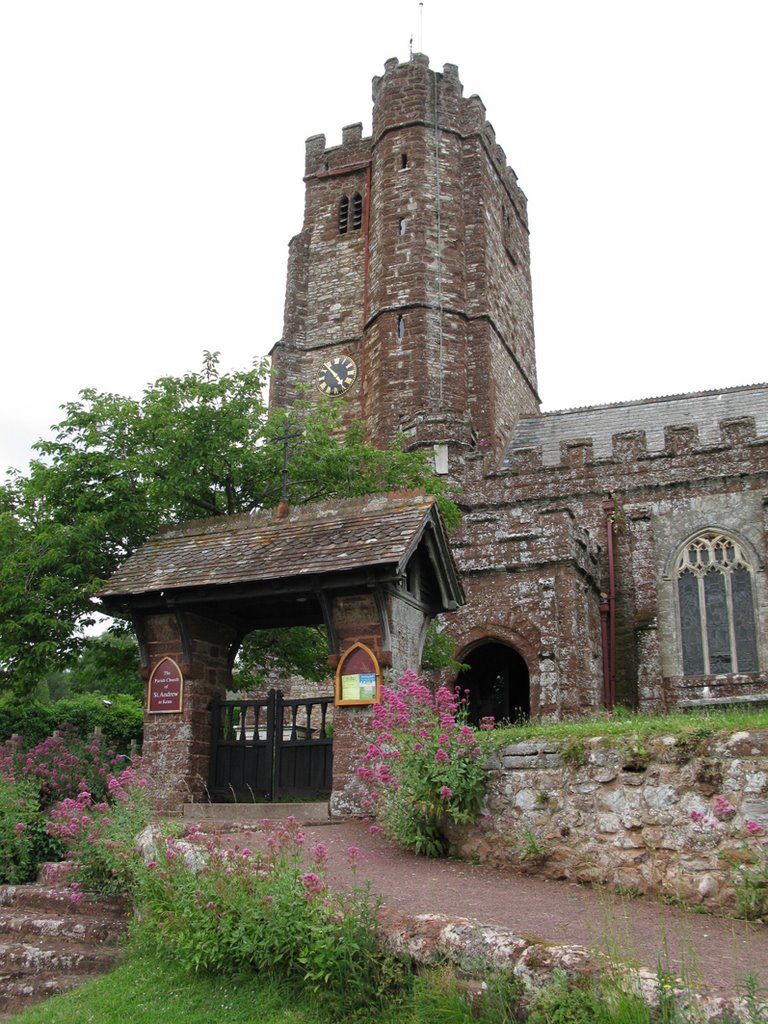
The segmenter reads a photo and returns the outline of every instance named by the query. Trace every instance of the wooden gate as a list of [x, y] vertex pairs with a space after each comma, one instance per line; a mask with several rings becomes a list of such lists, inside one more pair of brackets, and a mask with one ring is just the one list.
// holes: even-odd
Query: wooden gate
[[330, 795], [332, 782], [332, 747], [331, 728], [326, 716], [333, 697], [309, 699], [285, 699], [280, 691], [272, 689], [264, 699], [214, 700], [211, 704], [212, 723], [209, 792], [214, 799], [236, 798], [240, 800], [273, 801], [294, 798], [308, 799]]

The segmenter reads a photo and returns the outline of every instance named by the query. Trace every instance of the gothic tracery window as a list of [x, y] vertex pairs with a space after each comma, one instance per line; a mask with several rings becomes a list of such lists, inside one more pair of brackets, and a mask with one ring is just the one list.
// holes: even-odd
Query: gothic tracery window
[[734, 539], [714, 531], [708, 531], [692, 539], [681, 552], [676, 565], [676, 574], [681, 627], [684, 676], [758, 672], [758, 664], [753, 593], [753, 568], [742, 546]]

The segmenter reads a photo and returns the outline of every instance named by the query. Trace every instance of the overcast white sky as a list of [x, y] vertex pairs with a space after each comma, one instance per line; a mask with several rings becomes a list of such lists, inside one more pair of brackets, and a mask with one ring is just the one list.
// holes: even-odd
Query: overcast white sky
[[768, 3], [764, 0], [471, 0], [425, 0], [423, 14], [414, 0], [259, 3], [255, 0], [0, 0], [0, 466], [27, 467], [31, 444], [61, 418], [59, 406], [87, 386], [136, 396], [151, 379], [199, 368], [203, 349], [220, 350], [224, 368], [246, 367], [281, 335], [287, 242], [302, 224], [304, 139], [322, 131], [331, 145], [341, 141], [341, 126], [360, 120], [370, 133], [371, 81], [389, 57], [408, 58], [410, 35], [439, 71], [445, 61], [457, 64], [466, 95], [478, 92], [529, 201], [540, 393], [547, 409], [758, 382], [767, 380], [768, 184]]

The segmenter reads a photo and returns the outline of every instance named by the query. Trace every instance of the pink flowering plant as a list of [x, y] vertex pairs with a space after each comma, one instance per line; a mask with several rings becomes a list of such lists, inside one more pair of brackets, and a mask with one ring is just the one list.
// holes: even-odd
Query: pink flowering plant
[[691, 811], [689, 817], [700, 832], [722, 839], [735, 839], [738, 845], [723, 847], [719, 856], [730, 865], [732, 882], [736, 898], [738, 916], [748, 920], [764, 920], [768, 918], [768, 830], [758, 820], [747, 818], [738, 824], [738, 810], [724, 796], [718, 795], [713, 799], [710, 818], [704, 811], [696, 809]]
[[441, 856], [447, 848], [443, 826], [447, 819], [456, 824], [466, 824], [474, 821], [484, 798], [485, 792], [488, 733], [493, 727], [493, 719], [484, 719], [478, 732], [467, 724], [466, 695], [442, 687], [433, 692], [419, 676], [409, 670], [392, 690], [382, 686], [380, 703], [374, 706], [374, 738], [358, 771], [358, 776], [368, 789], [368, 803], [388, 836], [405, 847], [429, 856]]
[[79, 792], [85, 791], [102, 796], [106, 793], [108, 776], [118, 760], [102, 739], [82, 740], [72, 728], [64, 727], [61, 731], [28, 749], [12, 744], [0, 745], [0, 882], [20, 883], [33, 880], [42, 862], [59, 859], [64, 849], [61, 836], [46, 829], [46, 810], [62, 800], [76, 798]]
[[48, 835], [45, 826], [45, 819], [39, 807], [38, 795], [35, 785], [23, 777], [18, 779], [0, 770], [0, 883], [21, 884], [34, 880], [40, 863], [48, 859], [58, 859], [61, 852], [61, 845]]
[[66, 798], [49, 811], [48, 834], [64, 845], [72, 864], [71, 873], [75, 896], [84, 890], [101, 895], [119, 895], [131, 893], [136, 884], [136, 874], [140, 867], [141, 857], [136, 848], [136, 838], [149, 822], [151, 811], [145, 790], [146, 782], [134, 766], [128, 766], [117, 776], [111, 775], [106, 778], [106, 797], [98, 800], [89, 790], [82, 789], [76, 798]]
[[8, 749], [0, 745], [0, 771], [29, 781], [37, 787], [40, 806], [45, 809], [66, 798], [76, 798], [79, 792], [86, 790], [97, 799], [103, 798], [107, 790], [107, 779], [127, 760], [120, 756], [99, 736], [84, 741], [73, 727], [65, 725], [54, 734], [29, 749]]
[[343, 893], [332, 890], [326, 878], [327, 848], [320, 842], [309, 848], [298, 821], [290, 817], [283, 822], [263, 821], [259, 832], [244, 835], [242, 842], [198, 835], [190, 837], [205, 848], [204, 866], [192, 871], [184, 855], [185, 844], [177, 839], [166, 839], [142, 873], [138, 897], [148, 942], [156, 944], [158, 955], [169, 956], [190, 970], [230, 974], [251, 970], [294, 983], [332, 1001], [342, 1020], [370, 1019], [371, 1007], [388, 996], [398, 973], [395, 960], [383, 950], [378, 937], [378, 900], [366, 886]]

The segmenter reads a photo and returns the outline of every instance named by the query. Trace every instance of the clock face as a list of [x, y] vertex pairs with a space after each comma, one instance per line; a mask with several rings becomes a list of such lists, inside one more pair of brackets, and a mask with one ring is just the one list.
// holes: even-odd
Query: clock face
[[353, 385], [357, 377], [357, 368], [355, 363], [350, 357], [342, 355], [330, 358], [322, 364], [316, 379], [317, 387], [322, 393], [332, 397], [344, 395]]

